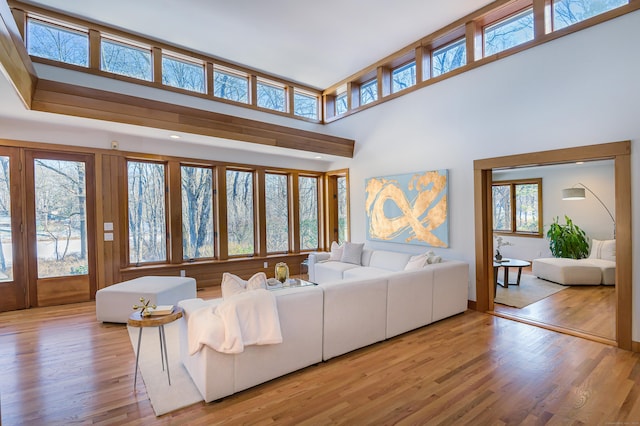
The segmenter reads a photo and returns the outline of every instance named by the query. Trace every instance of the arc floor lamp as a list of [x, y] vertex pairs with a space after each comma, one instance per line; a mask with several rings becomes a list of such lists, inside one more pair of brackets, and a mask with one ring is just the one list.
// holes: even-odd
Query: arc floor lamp
[[[582, 200], [586, 198], [585, 190], [589, 191], [599, 202], [606, 211], [610, 217], [613, 223], [613, 238], [616, 239], [616, 226], [615, 219], [610, 210], [606, 206], [602, 200], [589, 188], [585, 185], [581, 183], [577, 183], [577, 184], [570, 188], [562, 189], [562, 200]], [[578, 185], [582, 186], [582, 188], [576, 186]]]

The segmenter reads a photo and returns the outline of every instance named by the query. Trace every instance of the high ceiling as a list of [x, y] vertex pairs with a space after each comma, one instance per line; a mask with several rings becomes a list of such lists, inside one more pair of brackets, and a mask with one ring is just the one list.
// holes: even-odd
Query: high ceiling
[[[86, 0], [80, 1], [58, 0], [25, 0], [24, 2], [120, 29], [258, 70], [319, 89], [325, 89], [406, 46], [490, 3], [489, 0], [334, 0], [272, 0], [268, 1], [248, 0]], [[60, 126], [72, 127], [82, 132], [92, 129], [107, 132], [117, 139], [120, 134], [147, 141], [166, 141], [167, 132], [163, 130], [26, 110], [4, 76], [0, 73], [0, 98], [0, 122], [21, 122], [24, 128], [31, 122], [48, 125], [50, 130]], [[291, 150], [204, 136], [184, 134], [181, 143], [211, 146], [325, 162], [331, 160], [331, 156], [321, 156], [306, 151]], [[0, 137], [12, 137], [4, 132], [0, 132]]]
[[58, 0], [29, 0], [25, 2], [84, 18], [240, 64], [320, 89], [325, 89], [398, 50], [492, 2], [488, 0], [278, 0], [263, 1], [255, 0], [86, 0], [80, 1]]

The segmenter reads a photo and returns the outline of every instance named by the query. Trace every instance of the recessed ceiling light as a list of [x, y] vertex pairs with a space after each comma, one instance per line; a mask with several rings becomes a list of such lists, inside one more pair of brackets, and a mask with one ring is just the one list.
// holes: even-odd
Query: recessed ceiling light
[[584, 164], [584, 161], [579, 161], [575, 163], [579, 165]]
[[316, 156], [313, 158], [318, 159], [322, 159], [322, 156]]
[[171, 134], [169, 137], [173, 139], [179, 139], [182, 137], [180, 136], [175, 134]]

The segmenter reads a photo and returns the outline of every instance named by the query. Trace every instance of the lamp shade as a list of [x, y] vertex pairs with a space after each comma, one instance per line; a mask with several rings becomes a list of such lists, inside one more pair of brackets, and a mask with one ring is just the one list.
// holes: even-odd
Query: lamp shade
[[583, 188], [567, 188], [562, 190], [562, 199], [565, 200], [578, 200], [585, 199], [585, 189]]

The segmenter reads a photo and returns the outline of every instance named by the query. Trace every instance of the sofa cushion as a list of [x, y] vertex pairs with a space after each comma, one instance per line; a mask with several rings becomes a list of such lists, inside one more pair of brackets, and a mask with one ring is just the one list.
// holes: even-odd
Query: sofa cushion
[[376, 250], [372, 253], [369, 266], [392, 271], [403, 271], [409, 260], [411, 255], [407, 253], [396, 252], [380, 250]]
[[616, 244], [615, 240], [599, 240], [593, 239], [592, 241], [591, 252], [588, 259], [601, 259], [615, 262], [616, 258]]
[[331, 245], [331, 249], [330, 253], [329, 260], [336, 261], [341, 261], [344, 249], [344, 244], [340, 245], [339, 245], [334, 240]]
[[345, 242], [344, 244], [341, 262], [353, 264], [357, 265], [361, 265], [363, 246], [364, 248], [364, 243], [355, 243]]
[[428, 255], [426, 253], [422, 254], [410, 257], [410, 258], [408, 262], [405, 266], [404, 270], [408, 271], [409, 270], [414, 270], [423, 268], [423, 267], [427, 262]]
[[343, 275], [344, 271], [356, 268], [359, 268], [359, 266], [354, 264], [339, 262], [329, 261], [321, 262], [315, 265], [314, 280], [315, 283], [321, 284], [326, 282], [339, 280], [343, 279]]
[[616, 265], [615, 261], [606, 260], [602, 259], [593, 259], [592, 258], [580, 260], [583, 262], [587, 263], [592, 266], [595, 266], [599, 268], [601, 272], [601, 284], [608, 285], [615, 285], [615, 275]]
[[233, 274], [225, 272], [223, 275], [221, 285], [221, 290], [223, 299], [226, 299], [236, 294], [251, 290], [262, 288], [267, 289], [266, 280], [266, 274], [263, 272], [258, 272], [246, 281], [239, 277]]
[[355, 267], [357, 268], [348, 269], [343, 272], [343, 279], [364, 279], [373, 278], [384, 277], [392, 275], [394, 271], [387, 270], [373, 267]]

